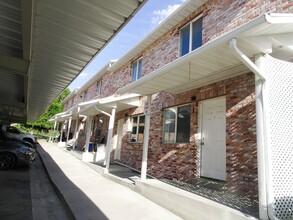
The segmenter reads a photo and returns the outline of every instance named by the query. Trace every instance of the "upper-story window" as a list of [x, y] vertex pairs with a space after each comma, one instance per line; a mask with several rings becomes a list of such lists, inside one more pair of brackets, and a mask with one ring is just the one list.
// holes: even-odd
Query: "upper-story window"
[[132, 82], [133, 82], [139, 79], [140, 77], [141, 79], [142, 65], [142, 58], [139, 59], [134, 62], [133, 61], [132, 70]]
[[87, 101], [87, 96], [88, 92], [86, 91], [85, 90], [83, 97], [83, 101]]
[[96, 94], [99, 95], [101, 94], [102, 82], [102, 80], [99, 80], [96, 85]]
[[180, 31], [180, 56], [182, 56], [196, 49], [202, 45], [202, 17], [200, 17], [195, 20], [182, 28]]

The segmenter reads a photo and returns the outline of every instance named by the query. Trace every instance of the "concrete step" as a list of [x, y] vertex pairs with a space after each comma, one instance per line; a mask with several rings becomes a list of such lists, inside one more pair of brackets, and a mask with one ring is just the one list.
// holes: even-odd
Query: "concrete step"
[[137, 180], [135, 183], [135, 191], [139, 193], [152, 201], [174, 213], [184, 219], [189, 219], [212, 220], [216, 219], [235, 220], [256, 220], [257, 218], [252, 217], [245, 214], [239, 211], [205, 198], [186, 191], [162, 182], [154, 179], [150, 179], [146, 181]]

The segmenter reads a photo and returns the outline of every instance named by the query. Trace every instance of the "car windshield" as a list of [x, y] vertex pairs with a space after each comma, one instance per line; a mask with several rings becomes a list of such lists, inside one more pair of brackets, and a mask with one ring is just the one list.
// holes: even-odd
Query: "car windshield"
[[13, 127], [7, 127], [7, 130], [6, 131], [10, 133], [20, 134], [21, 133], [17, 128]]

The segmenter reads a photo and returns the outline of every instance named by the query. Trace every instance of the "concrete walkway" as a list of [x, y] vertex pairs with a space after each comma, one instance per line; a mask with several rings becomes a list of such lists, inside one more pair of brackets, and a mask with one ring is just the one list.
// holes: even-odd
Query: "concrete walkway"
[[38, 149], [40, 155], [52, 181], [57, 188], [67, 204], [74, 217], [77, 219], [87, 220], [92, 219], [129, 219], [127, 220], [136, 219], [166, 219], [170, 220], [175, 219], [181, 219], [181, 218], [130, 189], [106, 178], [92, 169], [83, 162], [61, 148], [57, 147], [57, 145], [41, 140]]

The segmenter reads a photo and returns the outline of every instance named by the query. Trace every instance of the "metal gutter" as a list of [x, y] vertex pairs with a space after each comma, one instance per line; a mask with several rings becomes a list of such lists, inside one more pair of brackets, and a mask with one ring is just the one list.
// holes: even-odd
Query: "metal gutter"
[[265, 104], [267, 100], [264, 95], [264, 89], [266, 80], [261, 68], [261, 63], [262, 55], [257, 56], [256, 61], [258, 65], [254, 64], [237, 46], [237, 40], [238, 39], [234, 38], [229, 41], [230, 48], [235, 52], [235, 56], [246, 66], [255, 74], [256, 78], [255, 86], [256, 104], [256, 120], [257, 142], [257, 163], [258, 169], [259, 207], [259, 219], [269, 219], [268, 214], [268, 186], [267, 188], [268, 169], [267, 165], [268, 163], [265, 146], [267, 146], [266, 138], [267, 138], [267, 129], [266, 123], [267, 119], [265, 111]]
[[253, 63], [237, 46], [237, 40], [238, 39], [234, 38], [230, 40], [229, 43], [230, 48], [234, 50], [236, 57], [246, 66], [259, 78], [265, 81], [265, 78], [260, 68]]

